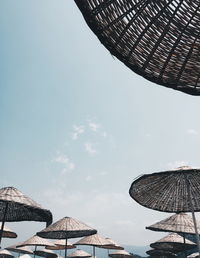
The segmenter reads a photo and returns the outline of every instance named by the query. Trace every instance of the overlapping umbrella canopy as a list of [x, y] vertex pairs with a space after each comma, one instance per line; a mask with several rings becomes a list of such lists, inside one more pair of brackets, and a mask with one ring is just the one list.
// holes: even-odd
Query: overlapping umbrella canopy
[[33, 254], [33, 251], [29, 248], [25, 246], [23, 247], [18, 247], [16, 246], [21, 244], [19, 243], [20, 244], [10, 246], [5, 248], [5, 249], [9, 251], [18, 253], [23, 254]]
[[65, 239], [61, 239], [56, 241], [54, 241], [52, 246], [47, 246], [46, 249], [55, 250], [62, 250], [66, 248], [69, 249], [73, 249], [77, 247], [68, 241], [67, 242], [67, 247], [66, 245], [66, 241]]
[[124, 250], [118, 250], [108, 255], [112, 258], [130, 258], [132, 255], [126, 251]]
[[18, 247], [29, 246], [51, 246], [54, 244], [49, 241], [43, 238], [36, 235], [34, 235], [34, 236], [23, 242], [16, 246], [18, 249]]
[[2, 249], [4, 250], [0, 250], [0, 258], [14, 258], [14, 257], [8, 250]]
[[68, 257], [75, 258], [87, 258], [92, 257], [91, 254], [88, 253], [82, 250], [78, 249], [72, 253], [68, 255]]
[[[11, 229], [4, 225], [2, 236], [2, 238], [17, 238], [17, 234], [11, 230]], [[2, 227], [2, 223], [0, 223], [0, 229]]]
[[41, 250], [36, 250], [34, 251], [34, 255], [40, 256], [48, 258], [55, 258], [59, 256], [51, 250], [43, 249]]
[[26, 196], [17, 189], [13, 187], [5, 187], [0, 189], [0, 221], [2, 221], [2, 224], [0, 234], [0, 244], [5, 221], [6, 222], [23, 221], [35, 221], [46, 222], [48, 226], [49, 225], [51, 224], [52, 220], [52, 215], [50, 211], [42, 208], [42, 207], [30, 198]]
[[176, 257], [178, 256], [174, 253], [169, 251], [163, 250], [152, 249], [145, 252], [152, 257]]
[[103, 248], [106, 249], [122, 250], [124, 250], [124, 248], [117, 244], [113, 239], [109, 238], [105, 238], [109, 243], [110, 241], [110, 245], [104, 245]]
[[179, 1], [160, 1], [126, 0], [114, 1], [103, 0], [99, 1], [91, 0], [75, 0], [76, 3], [83, 15], [88, 25], [111, 54], [115, 56], [134, 72], [155, 83], [184, 92], [194, 95], [200, 95], [200, 62], [199, 53], [200, 45], [199, 36], [200, 32], [199, 17], [199, 11], [200, 5], [199, 1], [189, 1], [185, 0]]

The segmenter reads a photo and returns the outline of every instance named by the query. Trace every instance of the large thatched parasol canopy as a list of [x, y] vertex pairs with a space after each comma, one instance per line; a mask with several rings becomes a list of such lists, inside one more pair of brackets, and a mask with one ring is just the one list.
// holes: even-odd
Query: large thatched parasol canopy
[[186, 239], [184, 240], [182, 236], [181, 236], [176, 233], [172, 233], [155, 242], [151, 244], [150, 243], [150, 247], [157, 249], [163, 250], [167, 250], [176, 253], [186, 250], [192, 249], [196, 247], [196, 243], [195, 243], [191, 241]]
[[49, 258], [55, 258], [59, 256], [51, 250], [43, 249], [41, 250], [35, 250], [34, 253], [35, 255], [44, 257]]
[[134, 72], [155, 83], [184, 92], [194, 95], [200, 95], [200, 79], [199, 81], [200, 67], [199, 50], [200, 46], [199, 35], [199, 12], [200, 2], [184, 0], [180, 1], [156, 1], [128, 0], [113, 1], [103, 0], [99, 1], [89, 0], [75, 0], [76, 3], [83, 15], [85, 20], [92, 31], [94, 32], [101, 42], [108, 50], [111, 54], [115, 56]]
[[0, 250], [0, 258], [14, 258], [14, 257], [8, 250], [2, 249], [4, 250]]
[[7, 220], [7, 222], [24, 221], [35, 221], [46, 222], [48, 226], [52, 221], [52, 215], [50, 211], [42, 208], [42, 207], [30, 198], [26, 196], [17, 189], [13, 187], [5, 187], [0, 189], [0, 221], [2, 221], [2, 224], [0, 234], [0, 241], [1, 243], [2, 231], [3, 233], [4, 224]]
[[118, 250], [108, 255], [112, 258], [130, 258], [132, 255], [126, 251], [124, 250]]
[[18, 253], [23, 254], [33, 254], [33, 251], [29, 248], [25, 246], [23, 247], [18, 247], [16, 246], [20, 245], [20, 242], [19, 244], [10, 246], [5, 248], [5, 249], [9, 251]]
[[154, 257], [176, 257], [178, 256], [174, 253], [169, 251], [163, 250], [152, 249], [145, 252], [147, 253], [147, 254]]
[[72, 249], [76, 248], [76, 246], [68, 241], [67, 242], [67, 247], [66, 245], [66, 241], [65, 239], [61, 239], [56, 241], [54, 241], [52, 246], [49, 246], [45, 247], [46, 249], [55, 250], [64, 250], [65, 248], [68, 249]]
[[[146, 229], [152, 230], [154, 231], [173, 232], [182, 233], [195, 234], [194, 224], [191, 216], [185, 213], [178, 213], [171, 216], [156, 223], [146, 227]], [[197, 227], [199, 233], [200, 231], [200, 223], [198, 220], [197, 222]]]
[[75, 258], [87, 258], [92, 257], [91, 254], [88, 253], [82, 250], [78, 249], [77, 250], [68, 255], [68, 257]]

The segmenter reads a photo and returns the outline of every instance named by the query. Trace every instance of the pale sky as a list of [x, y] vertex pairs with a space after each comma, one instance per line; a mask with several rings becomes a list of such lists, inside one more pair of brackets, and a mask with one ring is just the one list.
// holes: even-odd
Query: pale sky
[[[0, 85], [1, 89], [0, 102], [0, 155], [1, 187], [14, 186], [52, 212], [55, 221], [65, 216], [73, 217], [94, 227], [103, 236], [112, 238], [121, 244], [138, 245], [146, 245], [161, 238], [162, 234], [145, 230], [143, 228], [171, 215], [144, 208], [132, 200], [128, 193], [132, 181], [141, 174], [157, 172], [184, 165], [199, 167], [200, 123], [199, 116], [200, 98], [188, 95], [154, 84], [135, 74], [122, 64], [107, 51], [88, 27], [73, 0], [1, 0], [0, 5]], [[46, 224], [33, 222], [19, 223], [6, 223], [16, 230], [19, 236], [18, 241], [25, 240], [43, 228]], [[16, 243], [16, 240], [9, 240], [6, 244]]]

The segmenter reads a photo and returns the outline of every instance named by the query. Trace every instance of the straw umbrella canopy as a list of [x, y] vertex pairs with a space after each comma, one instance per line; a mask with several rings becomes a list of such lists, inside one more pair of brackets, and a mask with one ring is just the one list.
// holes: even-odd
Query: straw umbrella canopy
[[76, 248], [76, 246], [68, 241], [67, 242], [67, 247], [66, 245], [66, 241], [65, 239], [62, 239], [55, 241], [52, 246], [47, 246], [44, 248], [51, 250], [64, 250], [65, 248], [68, 249], [72, 249]]
[[154, 257], [161, 257], [159, 256], [163, 257], [161, 256], [166, 257], [176, 257], [177, 255], [172, 252], [164, 250], [151, 249], [151, 250], [146, 251], [147, 254]]
[[179, 169], [173, 170], [144, 175], [141, 176], [134, 181], [131, 186], [129, 192], [130, 196], [137, 202], [142, 205], [148, 208], [160, 211], [167, 212], [192, 212], [192, 215], [196, 234], [198, 249], [200, 254], [200, 244], [197, 226], [194, 211], [200, 211], [200, 169], [197, 169], [189, 167], [180, 167]]
[[49, 226], [52, 222], [52, 215], [50, 211], [42, 208], [42, 207], [30, 198], [26, 196], [17, 189], [13, 187], [5, 187], [0, 189], [0, 221], [2, 221], [1, 229], [0, 234], [0, 242], [1, 244], [1, 240], [5, 222], [28, 221], [33, 221], [46, 222]]
[[[2, 236], [2, 238], [17, 238], [17, 234], [11, 230], [11, 229], [4, 225]], [[2, 223], [0, 223], [0, 229], [2, 227]]]
[[189, 258], [194, 258], [199, 257], [199, 253], [195, 252], [196, 253], [193, 253], [186, 257]]
[[159, 249], [171, 251], [175, 253], [180, 252], [184, 250], [187, 250], [192, 249], [196, 247], [196, 243], [195, 243], [191, 241], [186, 239], [184, 242], [184, 240], [181, 236], [176, 233], [170, 233], [170, 234], [155, 242], [151, 244], [150, 243], [150, 247], [157, 249]]
[[30, 258], [32, 257], [28, 254], [24, 254], [19, 257], [21, 258]]
[[14, 245], [4, 248], [9, 251], [14, 252], [21, 254], [33, 254], [33, 251], [29, 248], [25, 246], [23, 247], [17, 247], [17, 245]]
[[124, 250], [117, 250], [117, 251], [110, 254], [108, 255], [112, 258], [130, 258], [130, 256], [133, 256], [131, 254]]
[[88, 253], [82, 250], [78, 249], [77, 250], [68, 255], [68, 257], [77, 258], [87, 258], [92, 257], [91, 254]]
[[48, 258], [55, 258], [59, 256], [51, 250], [43, 249], [41, 250], [36, 250], [34, 251], [34, 255], [40, 256]]
[[[34, 236], [23, 242], [16, 246], [18, 247], [31, 246], [35, 246], [35, 251], [36, 251], [38, 246], [51, 246], [54, 244], [49, 241], [45, 239], [35, 235]], [[34, 256], [35, 258], [35, 254], [34, 252]]]
[[0, 250], [0, 258], [14, 258], [14, 257], [8, 250], [2, 249], [4, 250]]
[[103, 248], [106, 247], [110, 247], [111, 245], [109, 241], [102, 237], [98, 234], [93, 234], [95, 235], [88, 236], [81, 239], [77, 242], [76, 241], [75, 245], [86, 245], [93, 246], [93, 257], [95, 257], [95, 247]]
[[124, 248], [117, 244], [113, 239], [109, 238], [104, 238], [111, 244], [109, 245], [105, 245], [101, 248], [107, 249], [122, 250], [124, 250]]
[[[73, 218], [69, 217], [65, 217], [49, 226], [43, 230], [37, 233], [37, 235], [43, 237], [43, 238], [56, 239], [65, 239], [66, 241], [66, 247], [67, 245], [67, 239], [70, 238], [77, 238], [79, 237], [92, 235], [98, 232], [94, 229], [90, 227], [84, 223], [77, 220]], [[67, 255], [67, 249], [65, 249], [65, 258]]]
[[128, 67], [133, 71], [147, 79], [160, 85], [194, 95], [200, 95], [200, 83], [199, 78], [200, 70], [199, 47], [200, 49], [199, 32], [199, 12], [200, 2], [184, 0], [178, 1], [144, 1], [128, 0], [113, 1], [103, 0], [99, 1], [89, 0], [74, 0], [82, 13], [86, 22], [90, 28], [96, 35], [100, 41], [108, 50], [111, 54], [115, 56]]

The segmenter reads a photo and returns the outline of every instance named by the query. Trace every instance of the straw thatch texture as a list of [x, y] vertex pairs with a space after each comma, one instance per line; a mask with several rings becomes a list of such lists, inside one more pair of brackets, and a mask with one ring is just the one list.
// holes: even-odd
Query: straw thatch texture
[[133, 71], [151, 81], [164, 86], [188, 93], [194, 95], [200, 95], [200, 54], [200, 41], [199, 36], [200, 32], [199, 13], [200, 2], [197, 0], [190, 1], [184, 0], [177, 1], [169, 0], [162, 1], [124, 0], [75, 0], [85, 19], [90, 28], [96, 35], [104, 46], [115, 56]]
[[[194, 224], [191, 216], [185, 213], [177, 213], [179, 214], [175, 214], [150, 226], [149, 226], [145, 228], [151, 230], [156, 231], [173, 232], [182, 233], [195, 234]], [[200, 231], [200, 223], [198, 220], [197, 222], [197, 229], [199, 233]]]
[[13, 252], [24, 254], [33, 254], [33, 252], [30, 248], [23, 246], [25, 247], [17, 247], [20, 243], [19, 244], [10, 246], [5, 248], [5, 249], [10, 251]]
[[152, 249], [145, 252], [147, 253], [147, 254], [151, 256], [158, 257], [163, 257], [161, 256], [168, 257], [176, 257], [177, 255], [169, 251], [162, 250], [158, 250]]
[[48, 227], [41, 231], [36, 234], [38, 235], [45, 238], [54, 239], [61, 239], [74, 238], [91, 235], [96, 233], [97, 232], [96, 230], [77, 220], [70, 217], [64, 217], [64, 218], [54, 223]]
[[104, 238], [97, 234], [89, 236], [88, 236], [81, 239], [77, 242], [76, 241], [75, 245], [87, 245], [99, 247], [103, 248], [105, 246], [110, 246], [110, 242]]
[[49, 241], [41, 237], [34, 235], [36, 236], [34, 236], [23, 242], [18, 245], [17, 246], [17, 247], [30, 246], [54, 246], [52, 245], [54, 244]]
[[181, 212], [179, 211], [187, 212], [191, 211], [190, 198], [189, 199], [188, 186], [191, 192], [192, 202], [193, 200], [194, 211], [200, 211], [200, 169], [195, 169], [188, 167], [182, 167], [175, 170], [144, 175], [135, 180], [132, 184], [129, 191], [130, 196], [137, 202], [142, 205], [148, 208], [161, 211], [168, 212]]
[[14, 258], [14, 257], [8, 250], [2, 249], [4, 250], [0, 250], [0, 258]]
[[[2, 237], [5, 238], [17, 238], [17, 234], [10, 229], [4, 225]], [[0, 223], [0, 228], [1, 230], [2, 223]]]
[[187, 258], [194, 258], [199, 257], [199, 253], [197, 252], [192, 254], [191, 253], [188, 257], [187, 255]]
[[49, 246], [45, 247], [46, 249], [55, 250], [62, 250], [66, 248], [69, 249], [73, 249], [77, 247], [71, 243], [68, 241], [67, 240], [67, 244], [66, 246], [66, 241], [65, 239], [61, 239], [56, 241], [54, 241], [52, 246]]
[[68, 255], [68, 257], [79, 258], [85, 258], [92, 257], [91, 254], [88, 253], [82, 250], [78, 249], [72, 253]]
[[117, 251], [110, 254], [109, 253], [109, 257], [114, 258], [127, 258], [125, 257], [130, 258], [132, 255], [131, 254], [124, 250], [119, 250]]
[[177, 253], [178, 252], [180, 252], [184, 250], [187, 250], [195, 248], [197, 246], [196, 243], [193, 242], [189, 240], [185, 239], [185, 243], [183, 237], [179, 235], [176, 233], [172, 233], [168, 235], [159, 240], [154, 243], [150, 244], [150, 247], [157, 249], [166, 250]]
[[118, 245], [115, 241], [110, 238], [104, 238], [111, 244], [107, 246], [107, 245], [102, 247], [105, 249], [109, 249], [120, 250], [124, 250], [124, 248]]
[[4, 213], [6, 209], [6, 205], [8, 205], [7, 210], [6, 216], [5, 217], [5, 221], [9, 222], [16, 221], [32, 221], [47, 222], [48, 226], [52, 221], [52, 215], [50, 211], [42, 208], [42, 207], [30, 198], [26, 196], [17, 189], [13, 187], [5, 187], [0, 189], [0, 221], [3, 221], [4, 215]]
[[58, 257], [58, 255], [52, 251], [50, 250], [42, 249], [44, 250], [35, 250], [34, 253], [35, 255], [44, 257], [49, 258], [54, 258]]

